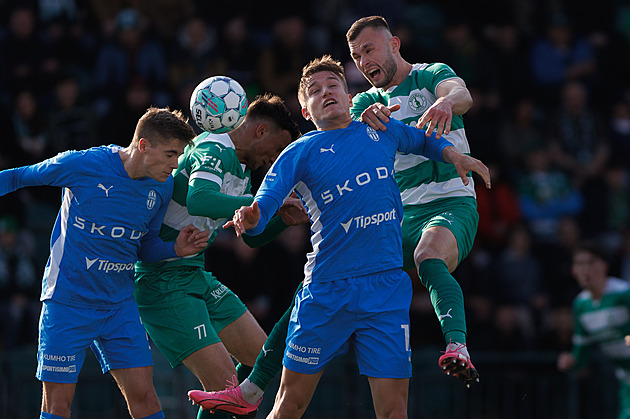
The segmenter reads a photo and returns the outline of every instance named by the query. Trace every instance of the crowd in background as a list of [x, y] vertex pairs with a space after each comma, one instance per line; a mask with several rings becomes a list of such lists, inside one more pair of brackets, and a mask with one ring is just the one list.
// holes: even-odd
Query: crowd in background
[[[210, 75], [228, 75], [244, 86], [251, 101], [260, 92], [282, 95], [303, 133], [315, 128], [302, 118], [296, 94], [301, 68], [312, 59], [327, 52], [344, 63], [352, 94], [370, 87], [350, 59], [344, 34], [356, 17], [382, 14], [402, 41], [402, 55], [412, 62], [446, 62], [468, 84], [475, 106], [463, 117], [472, 154], [491, 167], [494, 182], [491, 191], [478, 182], [479, 229], [472, 253], [454, 273], [464, 291], [469, 327], [468, 345], [475, 350], [568, 350], [572, 331], [571, 302], [580, 290], [571, 274], [572, 250], [581, 239], [598, 239], [610, 252], [611, 274], [630, 281], [630, 5], [613, 1], [593, 6], [586, 1], [542, 1], [468, 2], [393, 0], [321, 0], [316, 2], [254, 1], [209, 2], [200, 0], [24, 1], [0, 0], [0, 169], [35, 163], [67, 149], [82, 149], [101, 144], [129, 144], [136, 122], [149, 105], [167, 106], [189, 112], [189, 97], [196, 84]], [[41, 278], [48, 254], [50, 233], [61, 198], [58, 188], [31, 188], [3, 197], [0, 209], [0, 350], [36, 344]], [[306, 227], [287, 229], [274, 243], [252, 250], [230, 232], [222, 232], [208, 252], [207, 267], [241, 297], [268, 332], [286, 308], [303, 273], [309, 233]], [[412, 306], [412, 344], [442, 343], [438, 324], [426, 291], [416, 281], [417, 289]], [[254, 173], [254, 185], [262, 179], [263, 171]]]

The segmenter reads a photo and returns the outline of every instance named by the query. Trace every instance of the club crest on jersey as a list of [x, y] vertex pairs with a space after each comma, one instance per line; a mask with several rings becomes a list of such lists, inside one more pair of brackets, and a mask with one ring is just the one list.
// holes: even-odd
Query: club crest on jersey
[[415, 112], [419, 114], [423, 112], [427, 107], [427, 100], [420, 92], [415, 92], [409, 96], [408, 103], [409, 107]]
[[155, 190], [151, 189], [148, 194], [147, 199], [147, 209], [150, 210], [155, 206], [157, 198], [157, 192], [156, 194]]
[[380, 139], [379, 135], [376, 130], [368, 126], [367, 125], [366, 130], [368, 135], [373, 141], [378, 142]]

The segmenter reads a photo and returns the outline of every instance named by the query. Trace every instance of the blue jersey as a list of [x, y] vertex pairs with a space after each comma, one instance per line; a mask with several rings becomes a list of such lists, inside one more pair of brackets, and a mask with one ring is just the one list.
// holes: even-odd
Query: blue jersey
[[312, 252], [308, 254], [305, 269], [305, 283], [315, 280], [326, 281], [369, 274], [402, 267], [401, 221], [403, 212], [400, 192], [394, 176], [394, 162], [396, 152], [420, 154], [443, 163], [442, 149], [452, 144], [433, 135], [427, 138], [424, 131], [408, 126], [391, 118], [386, 131], [376, 131], [365, 124], [354, 121], [346, 128], [327, 131], [311, 131], [285, 149], [268, 172], [256, 196], [261, 212], [261, 221], [247, 234], [259, 234], [286, 197], [295, 189], [303, 201], [310, 217]]
[[134, 264], [142, 253], [152, 253], [145, 258], [157, 260], [175, 255], [173, 245], [161, 242], [158, 236], [164, 214], [172, 193], [173, 181], [171, 176], [163, 183], [151, 178], [131, 179], [127, 173], [118, 152], [121, 148], [117, 146], [103, 146], [81, 151], [69, 151], [37, 164], [0, 172], [0, 195], [28, 186], [48, 185], [62, 187], [62, 203], [51, 235], [50, 254], [44, 273], [41, 300], [50, 299], [68, 305], [79, 307], [113, 307], [132, 298], [133, 290]]

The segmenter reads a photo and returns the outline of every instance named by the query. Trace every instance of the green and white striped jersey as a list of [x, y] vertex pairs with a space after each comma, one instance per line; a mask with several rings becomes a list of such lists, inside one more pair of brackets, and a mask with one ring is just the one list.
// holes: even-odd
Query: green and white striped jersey
[[[389, 106], [398, 104], [401, 108], [391, 116], [414, 127], [422, 115], [437, 99], [435, 90], [439, 83], [445, 80], [458, 77], [448, 65], [441, 63], [432, 64], [414, 64], [410, 73], [401, 84], [386, 91], [382, 89], [373, 87], [369, 90], [355, 95], [351, 112], [353, 119], [360, 119], [361, 113], [371, 105], [378, 102]], [[468, 186], [464, 186], [453, 165], [429, 160], [423, 156], [397, 153], [395, 163], [396, 178], [404, 206], [425, 204], [443, 198], [475, 197], [474, 184], [471, 177]], [[453, 115], [450, 133], [445, 136], [461, 153], [470, 154], [470, 148], [467, 140], [462, 115]]]
[[[208, 217], [190, 215], [186, 206], [186, 201], [189, 190], [189, 183], [196, 179], [203, 179], [218, 184], [222, 194], [233, 196], [242, 196], [253, 197], [251, 191], [251, 176], [250, 169], [240, 162], [237, 156], [234, 144], [228, 134], [215, 134], [204, 132], [195, 138], [193, 145], [187, 146], [179, 160], [179, 165], [173, 175], [174, 181], [173, 194], [164, 219], [160, 233], [160, 237], [165, 241], [174, 241], [182, 228], [190, 224], [202, 231], [209, 231], [210, 237], [207, 245], [210, 246], [216, 237], [219, 228], [224, 224], [226, 218], [215, 219]], [[152, 263], [137, 262], [136, 267], [136, 272], [144, 272], [168, 267], [187, 266], [204, 267], [204, 260], [203, 251], [193, 257], [175, 258], [160, 262]]]
[[625, 335], [630, 335], [630, 283], [614, 277], [609, 277], [603, 296], [600, 300], [594, 300], [590, 291], [584, 290], [575, 298], [573, 305], [574, 317], [573, 354], [577, 360], [576, 367], [584, 366], [589, 362], [591, 349], [594, 345], [598, 345], [602, 353], [618, 367], [630, 371], [630, 347], [626, 346], [624, 339]]

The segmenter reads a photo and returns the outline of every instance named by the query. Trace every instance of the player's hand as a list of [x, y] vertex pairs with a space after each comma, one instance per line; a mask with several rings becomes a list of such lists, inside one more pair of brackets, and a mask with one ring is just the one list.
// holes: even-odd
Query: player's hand
[[376, 103], [369, 106], [361, 115], [361, 121], [367, 124], [374, 129], [383, 131], [387, 130], [384, 124], [385, 123], [389, 122], [389, 118], [394, 111], [400, 109], [400, 105], [395, 105], [388, 107], [381, 103]]
[[260, 219], [260, 211], [258, 207], [258, 204], [255, 200], [251, 206], [243, 206], [235, 212], [232, 220], [227, 222], [223, 227], [225, 229], [232, 227], [235, 229], [237, 237], [241, 237], [241, 235], [245, 233], [246, 230], [253, 228], [257, 225]]
[[626, 335], [625, 338], [625, 342], [626, 346], [630, 346], [630, 335]]
[[459, 152], [452, 146], [446, 146], [443, 151], [443, 156], [446, 162], [454, 165], [465, 186], [469, 184], [469, 180], [467, 175], [471, 170], [481, 176], [487, 189], [491, 189], [491, 178], [489, 168], [482, 162], [475, 158]]
[[562, 352], [559, 356], [557, 362], [557, 366], [558, 370], [562, 371], [566, 371], [573, 367], [575, 365], [576, 361], [575, 357], [570, 353], [568, 352]]
[[310, 221], [307, 211], [304, 207], [302, 201], [293, 193], [286, 199], [278, 211], [278, 215], [282, 218], [283, 222], [288, 226], [294, 226], [309, 223]]
[[175, 242], [174, 247], [176, 254], [181, 257], [186, 256], [193, 255], [205, 249], [208, 245], [209, 233], [208, 231], [202, 231], [190, 224], [181, 230]]
[[435, 129], [435, 137], [440, 138], [442, 134], [446, 135], [450, 133], [452, 118], [452, 105], [451, 101], [443, 97], [439, 97], [436, 101], [422, 116], [417, 123], [416, 128], [422, 129], [426, 126], [426, 135], [428, 138]]

